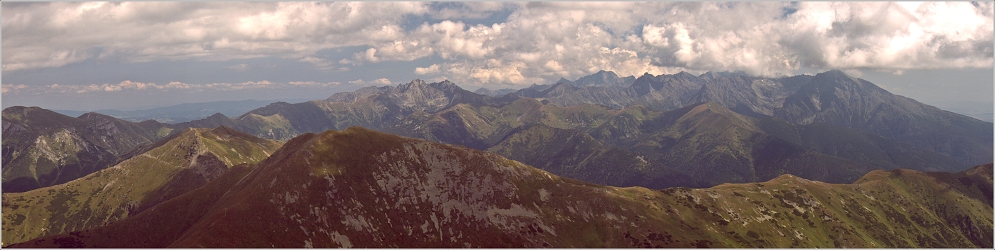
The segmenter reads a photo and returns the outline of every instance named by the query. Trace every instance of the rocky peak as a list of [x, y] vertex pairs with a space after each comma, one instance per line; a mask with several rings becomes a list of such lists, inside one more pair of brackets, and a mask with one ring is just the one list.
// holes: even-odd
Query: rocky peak
[[630, 79], [620, 78], [618, 75], [611, 71], [601, 70], [594, 74], [582, 77], [575, 82], [575, 85], [581, 86], [590, 85], [617, 85], [621, 86], [631, 83]]
[[557, 83], [555, 84], [566, 83], [573, 83], [573, 82], [566, 79], [562, 77], [554, 83]]
[[443, 81], [430, 84], [429, 86], [448, 92], [454, 92], [452, 91], [463, 90], [459, 86], [452, 82], [448, 80], [443, 80]]
[[684, 71], [682, 71], [678, 73], [672, 76], [682, 79], [697, 79], [698, 77], [694, 75]]
[[419, 79], [415, 79], [410, 82], [405, 84], [403, 84], [399, 85], [398, 88], [399, 90], [404, 91], [413, 88], [420, 88], [427, 84], [423, 80]]

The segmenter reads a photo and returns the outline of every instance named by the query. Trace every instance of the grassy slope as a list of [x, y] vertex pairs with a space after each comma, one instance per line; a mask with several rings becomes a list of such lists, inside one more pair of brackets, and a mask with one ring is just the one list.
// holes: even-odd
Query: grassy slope
[[[634, 247], [992, 247], [992, 165], [979, 166], [960, 173], [927, 173], [909, 170], [873, 171], [853, 184], [830, 184], [784, 175], [764, 183], [727, 184], [705, 189], [674, 188], [657, 191], [641, 188], [618, 188], [596, 185], [559, 177], [499, 156], [456, 146], [442, 145], [355, 128], [343, 131], [304, 135], [290, 142], [247, 174], [207, 210], [202, 208], [180, 209], [178, 214], [155, 212], [141, 221], [156, 225], [137, 227], [107, 227], [78, 233], [49, 236], [19, 246], [51, 247], [56, 246], [257, 247]], [[134, 240], [126, 235], [149, 239], [145, 234], [116, 230], [156, 230], [168, 228], [166, 237], [148, 240], [157, 244], [120, 245]], [[215, 197], [222, 191], [204, 187], [179, 198], [182, 202], [166, 202], [162, 206], [174, 206], [199, 200], [194, 193]], [[190, 224], [193, 218], [201, 218], [178, 237], [176, 231]], [[116, 241], [108, 241], [109, 235], [123, 236]], [[121, 223], [138, 223], [138, 216]], [[182, 226], [163, 225], [182, 220]]]
[[129, 152], [162, 138], [172, 130], [165, 125], [152, 121], [137, 123], [129, 122], [98, 114], [88, 113], [76, 118], [70, 117], [36, 107], [10, 107], [3, 111], [4, 134], [3, 139], [3, 182], [4, 192], [19, 192], [64, 183], [113, 165]]
[[254, 163], [264, 159], [280, 146], [279, 142], [263, 140], [226, 128], [222, 127], [213, 130], [205, 129], [187, 130], [164, 140], [158, 147], [124, 161], [117, 165], [64, 184], [20, 193], [3, 193], [3, 243], [8, 244], [23, 241], [45, 235], [69, 232], [103, 225], [123, 219], [203, 184], [225, 171], [227, 167], [244, 163]]

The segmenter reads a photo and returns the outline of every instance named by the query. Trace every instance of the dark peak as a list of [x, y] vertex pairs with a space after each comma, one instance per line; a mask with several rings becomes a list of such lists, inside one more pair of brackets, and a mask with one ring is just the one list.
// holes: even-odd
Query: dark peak
[[419, 79], [415, 79], [405, 84], [401, 84], [400, 88], [401, 87], [408, 87], [415, 86], [424, 85], [426, 84], [423, 80]]
[[595, 75], [605, 77], [618, 77], [618, 75], [612, 71], [600, 70], [596, 73], [592, 75]]
[[140, 125], [145, 126], [153, 126], [165, 124], [163, 123], [153, 119], [148, 119], [137, 123]]
[[[579, 86], [588, 85], [627, 85], [631, 83], [631, 80], [624, 78], [620, 78], [618, 75], [611, 71], [600, 70], [596, 73], [590, 75], [584, 76], [576, 80], [574, 84]], [[635, 79], [635, 77], [631, 77], [631, 79]]]
[[564, 91], [571, 91], [575, 90], [579, 88], [570, 83], [566, 82], [559, 82], [557, 83], [542, 91], [542, 92], [547, 93], [549, 93], [555, 91], [563, 92]]
[[741, 71], [725, 71], [719, 72], [709, 71], [705, 73], [698, 76], [700, 78], [716, 79], [723, 78], [742, 77], [746, 77], [751, 76], [745, 72], [740, 70]]
[[279, 107], [292, 105], [290, 103], [279, 101], [280, 102], [276, 102], [269, 104], [266, 106], [264, 107]]
[[993, 164], [991, 163], [987, 163], [989, 164], [980, 165], [972, 167], [970, 169], [963, 171], [964, 174], [971, 175], [976, 175], [988, 178], [990, 181], [993, 175]]
[[856, 78], [851, 76], [847, 74], [841, 70], [835, 69], [824, 72], [816, 74], [814, 78], [821, 79], [829, 79], [848, 80], [854, 82], [858, 82]]
[[554, 88], [562, 86], [572, 86], [569, 81], [564, 82], [562, 81], [558, 81], [558, 82], [550, 86], [549, 89]]
[[[214, 114], [204, 119], [207, 119], [205, 120], [220, 119], [229, 119], [229, 117], [228, 117], [223, 114], [219, 112], [218, 112]], [[275, 103], [267, 106], [268, 107], [273, 105], [277, 103]]]
[[848, 76], [846, 73], [841, 70], [837, 69], [832, 69], [825, 72], [821, 73], [818, 74], [824, 74], [837, 75]]
[[430, 84], [428, 85], [430, 86], [441, 89], [446, 90], [452, 90], [463, 89], [459, 87], [459, 86], [452, 82], [448, 80], [443, 80], [443, 81]]
[[542, 84], [544, 85], [535, 84], [534, 82], [534, 84], [527, 88], [525, 89], [530, 89], [540, 91], [547, 89], [553, 85], [548, 85]]
[[3, 109], [3, 113], [25, 113], [33, 109], [40, 109], [39, 107], [31, 106], [33, 107], [17, 106], [13, 106]]
[[564, 83], [572, 83], [572, 81], [570, 81], [562, 77], [554, 83], [557, 83], [555, 84]]
[[837, 85], [841, 84], [845, 85], [858, 84], [859, 82], [857, 79], [850, 76], [843, 72], [843, 71], [835, 69], [828, 71], [815, 75], [814, 80], [818, 82], [828, 83], [832, 83]]
[[102, 114], [95, 112], [88, 112], [77, 117], [78, 119], [85, 120], [117, 120], [114, 117]]
[[642, 75], [636, 78], [634, 81], [650, 81], [657, 77], [647, 72]]
[[678, 73], [673, 76], [685, 78], [693, 78], [691, 77], [698, 78], [692, 74], [689, 73], [685, 71], [682, 71]]

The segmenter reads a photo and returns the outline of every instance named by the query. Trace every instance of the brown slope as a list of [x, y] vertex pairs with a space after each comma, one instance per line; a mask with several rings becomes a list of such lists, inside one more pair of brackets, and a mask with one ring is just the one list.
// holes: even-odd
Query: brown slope
[[104, 226], [63, 234], [47, 236], [20, 244], [16, 244], [11, 247], [50, 248], [148, 248], [159, 248], [166, 247], [202, 218], [235, 183], [251, 171], [251, 165], [244, 164], [232, 167], [229, 171], [208, 183], [172, 199], [161, 203], [151, 209], [122, 221]]
[[[611, 188], [608, 195], [601, 187], [557, 177], [536, 169], [483, 152], [393, 136], [358, 128], [351, 128], [342, 132], [328, 132], [308, 138], [299, 138], [287, 143], [301, 145], [297, 151], [278, 154], [281, 160], [264, 161], [230, 197], [225, 199], [202, 221], [171, 246], [185, 247], [196, 246], [222, 247], [226, 246], [329, 247], [343, 246], [364, 247], [512, 247], [575, 246], [596, 247], [630, 245], [632, 241], [623, 234], [604, 234], [603, 230], [623, 220], [624, 225], [652, 229], [657, 237], [664, 238], [660, 233], [664, 227], [677, 228], [669, 222], [639, 220], [640, 215], [631, 209], [621, 209], [616, 205], [644, 207], [618, 194], [623, 193], [633, 196], [649, 190], [640, 188], [620, 190]], [[661, 245], [692, 246], [697, 242], [670, 235]], [[244, 218], [283, 218], [263, 222]]]
[[264, 159], [281, 145], [277, 142], [259, 139], [224, 127], [213, 129], [189, 129], [167, 138], [153, 149], [124, 161], [114, 166], [63, 184], [20, 193], [3, 193], [3, 242], [7, 244], [29, 240], [40, 236], [71, 232], [106, 225], [140, 213], [149, 208], [205, 184], [228, 170], [229, 166], [245, 163], [254, 163]]
[[[706, 189], [677, 188], [655, 191], [639, 188], [615, 188], [588, 184], [562, 178], [482, 152], [382, 134], [353, 127], [347, 131], [304, 135], [293, 140], [239, 181], [199, 220], [170, 245], [176, 247], [206, 246], [213, 247], [460, 247], [540, 246], [561, 247], [965, 247], [991, 247], [992, 209], [990, 201], [991, 191], [977, 188], [991, 183], [991, 164], [951, 175], [904, 170], [872, 172], [854, 184], [827, 184], [785, 175], [764, 183], [728, 184]], [[47, 237], [16, 246], [56, 246], [60, 243], [102, 247], [94, 239], [108, 240], [110, 235], [150, 237], [143, 234], [118, 234], [112, 230], [97, 234], [80, 233]], [[155, 233], [161, 224], [177, 220], [162, 212], [146, 222], [153, 226], [129, 228]], [[160, 245], [177, 235], [172, 227], [166, 237], [158, 238]], [[117, 240], [134, 241], [129, 236]]]

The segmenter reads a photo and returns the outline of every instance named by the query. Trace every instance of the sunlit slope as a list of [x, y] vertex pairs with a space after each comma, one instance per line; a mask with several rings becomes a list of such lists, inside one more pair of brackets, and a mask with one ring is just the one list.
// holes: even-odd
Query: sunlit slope
[[114, 166], [64, 184], [20, 193], [3, 193], [3, 243], [7, 244], [19, 242], [46, 235], [70, 232], [104, 225], [139, 213], [159, 203], [198, 187], [226, 172], [230, 166], [245, 163], [253, 163], [263, 160], [280, 146], [279, 142], [261, 139], [224, 127], [213, 129], [189, 129], [173, 135], [158, 142], [153, 149], [124, 161]]
[[3, 192], [21, 192], [67, 182], [113, 165], [121, 160], [130, 153], [147, 146], [159, 139], [164, 137], [172, 131], [167, 125], [153, 121], [134, 123], [95, 113], [86, 113], [77, 118], [70, 117], [37, 107], [24, 107], [16, 106], [3, 109]]
[[[960, 173], [929, 173], [910, 170], [873, 171], [853, 184], [830, 184], [784, 175], [762, 183], [726, 184], [704, 189], [673, 188], [657, 191], [641, 188], [619, 188], [590, 184], [565, 178], [490, 153], [385, 134], [360, 128], [298, 136], [235, 182], [241, 174], [232, 174], [163, 204], [151, 211], [165, 211], [166, 206], [179, 212], [147, 212], [112, 225], [71, 234], [52, 235], [17, 246], [166, 247], [641, 247], [992, 247], [992, 165], [979, 166]], [[133, 230], [155, 231], [167, 227], [169, 232], [153, 237]], [[214, 185], [230, 185], [229, 190], [220, 190]], [[203, 204], [210, 209], [182, 204]], [[173, 222], [181, 222], [178, 227], [164, 225]]]

